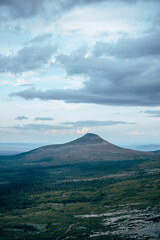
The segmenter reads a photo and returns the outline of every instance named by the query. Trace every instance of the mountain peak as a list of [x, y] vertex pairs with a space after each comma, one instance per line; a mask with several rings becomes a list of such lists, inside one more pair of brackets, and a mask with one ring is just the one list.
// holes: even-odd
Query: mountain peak
[[83, 136], [81, 137], [99, 137], [100, 139], [100, 136], [96, 134], [92, 133], [88, 133]]
[[88, 133], [83, 136], [69, 143], [76, 144], [95, 144], [99, 143], [106, 142], [105, 140], [98, 135], [96, 134], [90, 133]]
[[83, 138], [88, 139], [101, 139], [102, 141], [102, 139], [99, 135], [92, 133], [89, 133], [85, 134], [85, 135], [81, 137], [81, 138], [85, 139]]

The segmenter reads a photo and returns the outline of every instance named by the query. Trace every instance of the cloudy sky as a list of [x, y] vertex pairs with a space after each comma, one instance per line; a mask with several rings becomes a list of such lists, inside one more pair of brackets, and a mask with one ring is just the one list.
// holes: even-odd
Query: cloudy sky
[[139, 144], [160, 143], [160, 8], [160, 1], [154, 0], [65, 0], [58, 1], [54, 0], [30, 0], [26, 1], [16, 0], [0, 0], [0, 39], [1, 43], [0, 54], [0, 106], [1, 112], [0, 123], [0, 142], [28, 142], [51, 143], [60, 143], [77, 138], [88, 132], [97, 133], [107, 140], [119, 145], [126, 144]]

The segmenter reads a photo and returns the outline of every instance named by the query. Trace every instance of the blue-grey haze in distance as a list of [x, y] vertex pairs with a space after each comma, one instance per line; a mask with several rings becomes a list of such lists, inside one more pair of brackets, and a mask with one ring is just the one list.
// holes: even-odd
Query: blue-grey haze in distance
[[152, 0], [73, 0], [52, 1], [48, 0], [30, 0], [26, 1], [16, 0], [12, 1], [6, 0], [0, 0], [0, 40], [1, 44], [0, 53], [0, 107], [1, 111], [0, 126], [0, 142], [17, 143], [63, 143], [74, 139], [88, 132], [93, 132], [113, 143], [120, 145], [132, 145], [159, 144], [160, 134], [159, 122], [160, 118], [160, 79], [159, 75], [160, 69], [160, 1]]

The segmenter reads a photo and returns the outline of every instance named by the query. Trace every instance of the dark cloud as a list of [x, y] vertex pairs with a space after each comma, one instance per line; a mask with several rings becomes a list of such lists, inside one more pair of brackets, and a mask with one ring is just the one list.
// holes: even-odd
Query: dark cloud
[[[62, 94], [64, 99], [63, 100], [66, 99], [66, 101], [70, 101], [72, 97], [73, 102], [75, 97], [75, 101], [76, 103], [78, 97], [80, 102], [81, 97], [82, 99], [83, 97], [79, 91], [73, 90], [47, 90], [49, 91], [36, 90], [36, 88], [34, 87], [29, 89], [15, 93], [10, 94], [10, 96], [18, 96], [23, 98], [27, 100], [32, 100], [30, 99], [38, 98], [44, 100], [50, 100], [54, 99], [57, 100], [62, 100], [62, 96]], [[79, 98], [78, 96], [79, 93]], [[54, 98], [53, 96], [54, 94]]]
[[[0, 15], [1, 19], [5, 20], [11, 18], [9, 19], [24, 18], [22, 19], [30, 18], [41, 15], [41, 17], [47, 18], [50, 17], [54, 18], [58, 16], [62, 13], [68, 11], [73, 8], [75, 7], [79, 7], [80, 5], [95, 4], [95, 3], [99, 4], [102, 2], [113, 2], [113, 0], [77, 0], [78, 1], [72, 0], [63, 0], [59, 1], [53, 0], [54, 1], [46, 0], [26, 0], [28, 1], [17, 0], [11, 1], [13, 0], [0, 0]], [[128, 4], [132, 4], [137, 2], [140, 1], [157, 1], [155, 0], [121, 0], [121, 2], [124, 2]], [[118, 0], [114, 0], [114, 1], [118, 3], [119, 2]]]
[[159, 56], [160, 54], [160, 46], [159, 41], [160, 31], [155, 31], [147, 34], [145, 36], [133, 39], [134, 38], [123, 38], [119, 40], [116, 44], [110, 44], [102, 42], [97, 42], [96, 46], [94, 47], [93, 54], [97, 56], [115, 56], [119, 58], [135, 58], [151, 56]]
[[160, 110], [144, 110], [146, 111], [142, 111], [145, 113], [151, 115], [151, 117], [160, 117]]
[[104, 126], [108, 126], [120, 124], [135, 124], [130, 122], [116, 121], [99, 121], [87, 120], [89, 121], [84, 121], [70, 122], [66, 122], [62, 124], [67, 125], [74, 127], [93, 127]]
[[25, 116], [18, 116], [14, 119], [17, 120], [22, 121], [23, 120], [27, 120], [29, 118]]
[[48, 121], [55, 120], [53, 118], [49, 117], [37, 117], [33, 120], [36, 121]]
[[19, 50], [15, 56], [8, 56], [0, 55], [0, 72], [4, 72], [19, 73], [30, 71], [38, 69], [42, 67], [46, 64], [48, 63], [52, 56], [56, 51], [57, 50], [57, 46], [49, 45], [47, 45], [42, 47], [40, 46], [35, 46], [25, 47]]
[[43, 9], [44, 11], [45, 2], [48, 2], [45, 0], [29, 0], [25, 1], [17, 0], [11, 1], [13, 0], [0, 0], [0, 16], [4, 17], [4, 12], [6, 16], [12, 18], [26, 18], [31, 17], [37, 15], [37, 14], [42, 12]]

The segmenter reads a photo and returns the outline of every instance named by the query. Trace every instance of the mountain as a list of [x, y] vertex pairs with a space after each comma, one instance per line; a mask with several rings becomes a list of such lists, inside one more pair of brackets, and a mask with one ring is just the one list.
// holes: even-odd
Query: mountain
[[157, 151], [150, 151], [153, 153], [160, 153], [160, 150], [155, 150]]
[[148, 145], [144, 145], [136, 146], [132, 146], [132, 149], [140, 151], [147, 151], [150, 152], [148, 151], [152, 152], [150, 151], [154, 152], [159, 150], [160, 149], [160, 145], [152, 144]]
[[3, 161], [3, 165], [10, 166], [54, 166], [68, 164], [73, 164], [85, 162], [92, 162], [115, 161], [120, 161], [138, 159], [148, 159], [156, 155], [153, 153], [143, 152], [122, 148], [110, 143], [99, 136], [95, 134], [89, 133], [82, 137], [70, 142], [64, 144], [50, 145], [41, 147], [28, 152], [23, 153], [12, 157], [6, 157], [6, 161]]
[[2, 143], [0, 141], [0, 156], [3, 155], [14, 155], [19, 154], [24, 152], [29, 151], [35, 148], [37, 148], [44, 145], [45, 144], [26, 143], [4, 143], [6, 142]]

